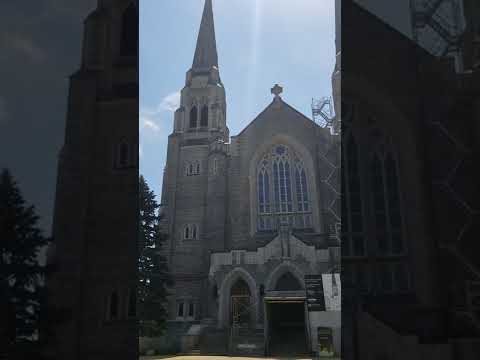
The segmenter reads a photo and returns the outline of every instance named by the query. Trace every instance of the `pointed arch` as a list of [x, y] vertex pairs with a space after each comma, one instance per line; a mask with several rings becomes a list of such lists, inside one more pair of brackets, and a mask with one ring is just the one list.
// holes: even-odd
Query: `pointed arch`
[[259, 312], [258, 308], [259, 304], [257, 286], [256, 282], [252, 275], [245, 269], [238, 267], [227, 274], [221, 284], [219, 292], [220, 294], [218, 319], [221, 326], [228, 326], [230, 319], [231, 298], [230, 297], [232, 288], [239, 279], [243, 280], [248, 286], [252, 298], [252, 302], [257, 305], [251, 318], [252, 324], [258, 320]]
[[200, 127], [208, 127], [208, 123], [209, 111], [208, 105], [204, 105], [201, 110], [200, 125]]
[[189, 126], [192, 130], [192, 128], [196, 128], [197, 126], [198, 110], [196, 106], [195, 105], [191, 108], [190, 112], [189, 121]]
[[[316, 232], [321, 230], [321, 220], [317, 203], [318, 195], [317, 183], [315, 178], [316, 170], [312, 155], [309, 150], [295, 139], [285, 134], [277, 134], [258, 147], [250, 159], [249, 176], [251, 209], [250, 214], [250, 232], [252, 236], [258, 231], [271, 230], [276, 226], [275, 218], [282, 209], [289, 222], [293, 227], [304, 228], [313, 228]], [[268, 174], [270, 185], [270, 214], [260, 215], [259, 190], [260, 186], [259, 173], [263, 166], [263, 160], [267, 161]], [[309, 201], [308, 211], [299, 211], [296, 195], [295, 166], [300, 161], [305, 172], [304, 177], [308, 193], [304, 199]], [[275, 148], [278, 144], [283, 147], [292, 155], [289, 159], [280, 149], [281, 154], [275, 154]], [[268, 229], [268, 221], [273, 225]]]
[[299, 285], [300, 285], [301, 289], [305, 289], [304, 273], [298, 266], [291, 262], [284, 262], [279, 265], [270, 273], [265, 282], [265, 287], [267, 291], [275, 290], [278, 282], [284, 275], [289, 273], [297, 280]]
[[285, 272], [277, 281], [276, 285], [274, 290], [279, 291], [296, 291], [301, 290], [303, 289], [298, 279], [290, 272]]

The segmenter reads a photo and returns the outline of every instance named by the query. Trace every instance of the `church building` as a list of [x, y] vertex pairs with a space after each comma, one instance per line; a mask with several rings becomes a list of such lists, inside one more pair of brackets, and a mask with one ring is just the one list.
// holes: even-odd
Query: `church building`
[[[286, 348], [308, 353], [317, 349], [318, 332], [323, 331], [332, 338], [336, 352], [340, 352], [340, 244], [335, 230], [340, 218], [338, 207], [340, 139], [331, 129], [320, 126], [287, 103], [282, 97], [282, 87], [276, 84], [271, 90], [273, 98], [270, 104], [237, 135], [229, 136], [226, 91], [220, 75], [211, 0], [206, 0], [192, 66], [187, 73], [179, 108], [175, 111], [173, 132], [168, 139], [168, 151], [162, 191], [162, 211], [165, 216], [164, 227], [170, 238], [165, 248], [174, 283], [168, 305], [170, 317], [168, 335], [179, 340], [182, 351], [192, 351], [271, 354]], [[319, 283], [315, 289], [310, 287], [316, 278]]]

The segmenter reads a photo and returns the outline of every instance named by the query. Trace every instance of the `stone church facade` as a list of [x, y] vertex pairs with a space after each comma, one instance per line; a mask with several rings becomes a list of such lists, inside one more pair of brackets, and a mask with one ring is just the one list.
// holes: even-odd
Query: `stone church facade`
[[59, 155], [53, 232], [54, 246], [49, 249], [48, 261], [55, 270], [47, 280], [51, 304], [63, 319], [51, 319], [54, 332], [48, 351], [49, 358], [70, 359], [138, 359], [138, 329], [136, 315], [138, 205], [138, 1], [126, 0], [99, 0], [96, 7], [85, 20], [81, 64], [79, 68], [70, 78], [70, 82], [64, 144]]
[[[305, 276], [338, 272], [340, 250], [334, 229], [339, 216], [337, 206], [339, 149], [339, 137], [326, 128], [322, 128], [281, 99], [282, 88], [277, 85], [272, 88], [273, 100], [239, 135], [230, 136], [227, 121], [227, 101], [225, 88], [220, 78], [211, 0], [206, 0], [192, 67], [187, 73], [185, 86], [182, 90], [180, 106], [175, 113], [173, 133], [169, 136], [167, 161], [164, 175], [162, 195], [162, 211], [165, 216], [164, 226], [169, 235], [169, 241], [166, 251], [175, 284], [168, 305], [171, 329], [183, 327], [184, 333], [200, 335], [208, 328], [229, 329], [236, 325], [259, 330], [266, 340], [269, 336], [268, 302], [297, 299], [305, 306]], [[309, 340], [310, 326], [305, 325], [305, 339]], [[304, 321], [308, 325], [308, 312]]]

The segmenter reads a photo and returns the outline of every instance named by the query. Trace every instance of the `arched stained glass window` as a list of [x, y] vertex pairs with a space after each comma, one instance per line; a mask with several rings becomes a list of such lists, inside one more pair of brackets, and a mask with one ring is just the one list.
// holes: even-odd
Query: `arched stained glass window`
[[311, 227], [311, 208], [309, 200], [307, 173], [301, 161], [293, 151], [285, 145], [280, 144], [272, 147], [265, 155], [260, 162], [257, 168], [257, 179], [258, 225], [258, 230], [272, 230], [278, 225], [278, 221], [286, 221], [295, 228], [307, 228]]
[[197, 119], [198, 115], [197, 108], [196, 106], [193, 106], [190, 111], [190, 116], [189, 127], [192, 128], [196, 128], [197, 126]]

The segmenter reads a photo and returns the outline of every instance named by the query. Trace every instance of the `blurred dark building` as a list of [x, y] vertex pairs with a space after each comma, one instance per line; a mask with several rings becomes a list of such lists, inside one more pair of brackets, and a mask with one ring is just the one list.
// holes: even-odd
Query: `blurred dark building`
[[478, 1], [464, 1], [466, 26], [460, 47], [464, 66], [460, 73], [455, 67], [453, 58], [436, 57], [390, 26], [351, 0], [343, 0], [341, 12], [341, 84], [342, 160], [342, 294], [343, 358], [351, 359], [477, 359], [480, 353], [480, 247], [478, 243], [480, 215], [478, 160], [480, 133], [480, 87], [478, 63]]
[[138, 166], [138, 1], [124, 0], [99, 0], [97, 8], [85, 20], [82, 63], [80, 69], [71, 76], [65, 138], [65, 142], [59, 157], [53, 234], [55, 246], [50, 252], [49, 261], [57, 270], [48, 282], [52, 294], [51, 301], [56, 306], [69, 312], [67, 320], [55, 325], [55, 341], [49, 349], [56, 359], [137, 359], [138, 345], [135, 307], [137, 246]]

